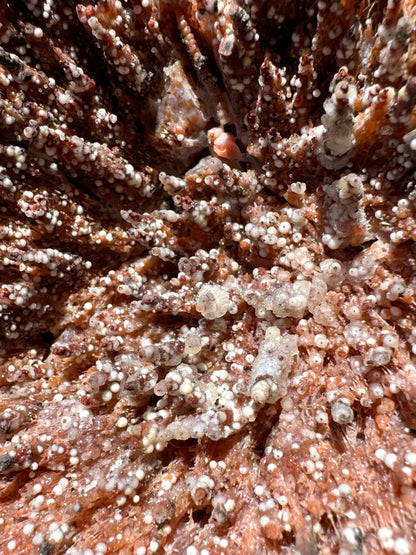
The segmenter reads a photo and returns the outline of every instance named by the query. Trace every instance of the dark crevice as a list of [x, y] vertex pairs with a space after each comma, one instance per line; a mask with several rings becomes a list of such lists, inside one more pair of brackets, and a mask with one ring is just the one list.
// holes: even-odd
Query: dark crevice
[[193, 510], [190, 516], [194, 523], [198, 524], [201, 528], [208, 524], [212, 511], [212, 505], [202, 508]]
[[47, 332], [42, 332], [40, 335], [40, 337], [44, 344], [49, 347], [51, 346], [55, 339], [54, 334], [50, 331], [45, 331]]
[[271, 432], [278, 424], [281, 412], [280, 402], [273, 405], [267, 406], [259, 412], [256, 420], [255, 427], [253, 450], [260, 459], [264, 456], [264, 452], [267, 445], [267, 441]]

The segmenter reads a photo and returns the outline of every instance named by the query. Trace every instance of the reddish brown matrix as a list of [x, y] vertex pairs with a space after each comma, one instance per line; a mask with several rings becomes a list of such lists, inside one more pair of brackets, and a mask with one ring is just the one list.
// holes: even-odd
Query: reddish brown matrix
[[416, 0], [0, 0], [0, 554], [10, 555], [415, 555], [416, 543]]

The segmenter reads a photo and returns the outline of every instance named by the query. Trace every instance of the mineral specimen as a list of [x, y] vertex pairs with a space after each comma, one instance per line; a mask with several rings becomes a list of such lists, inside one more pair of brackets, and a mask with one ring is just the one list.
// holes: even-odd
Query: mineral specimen
[[7, 555], [374, 555], [413, 555], [416, 551], [416, 9], [415, 0], [28, 0], [0, 0], [0, 553]]

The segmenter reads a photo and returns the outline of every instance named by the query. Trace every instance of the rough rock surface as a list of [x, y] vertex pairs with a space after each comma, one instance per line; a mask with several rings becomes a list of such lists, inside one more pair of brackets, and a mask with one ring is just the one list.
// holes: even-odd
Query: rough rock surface
[[0, 552], [6, 555], [296, 555], [411, 555], [416, 553], [416, 172], [416, 4], [414, 0], [275, 0], [84, 0], [0, 0]]

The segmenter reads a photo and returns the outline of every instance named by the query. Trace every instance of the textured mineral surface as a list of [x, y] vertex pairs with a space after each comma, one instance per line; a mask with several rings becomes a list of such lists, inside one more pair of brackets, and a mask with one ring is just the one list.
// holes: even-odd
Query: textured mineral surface
[[416, 0], [0, 0], [0, 553], [10, 555], [415, 555], [416, 547]]

